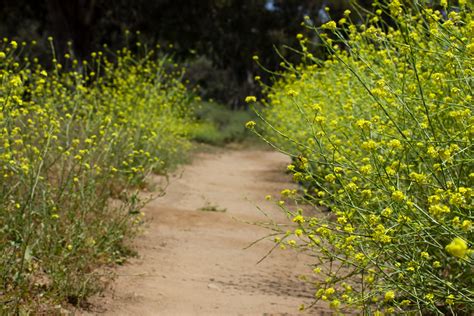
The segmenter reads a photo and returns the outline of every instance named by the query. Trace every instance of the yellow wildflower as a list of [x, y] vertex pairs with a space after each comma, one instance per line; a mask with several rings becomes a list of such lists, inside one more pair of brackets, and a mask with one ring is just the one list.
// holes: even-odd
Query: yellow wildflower
[[245, 102], [248, 103], [252, 103], [257, 101], [256, 97], [254, 96], [248, 96], [245, 98]]
[[384, 297], [385, 301], [391, 301], [395, 299], [395, 292], [390, 290], [391, 291], [388, 291], [386, 292]]
[[321, 26], [324, 30], [325, 29], [333, 31], [336, 30], [337, 26], [336, 22], [334, 21], [330, 21], [326, 23]]
[[453, 256], [462, 259], [466, 258], [468, 253], [468, 247], [467, 242], [463, 239], [459, 237], [455, 237], [445, 248], [446, 251]]
[[255, 121], [248, 121], [245, 125], [246, 128], [251, 129], [255, 127], [256, 123]]

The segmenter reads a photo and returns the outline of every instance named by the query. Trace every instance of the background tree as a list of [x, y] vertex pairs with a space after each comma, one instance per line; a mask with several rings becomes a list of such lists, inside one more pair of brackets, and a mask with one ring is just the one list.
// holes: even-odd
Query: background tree
[[[49, 49], [45, 44], [48, 36], [53, 35], [57, 52], [65, 52], [69, 39], [72, 43], [72, 53], [79, 59], [85, 59], [91, 51], [100, 49], [102, 44], [106, 43], [112, 48], [123, 46], [125, 30], [140, 31], [139, 37], [132, 31], [131, 41], [139, 40], [149, 44], [158, 43], [174, 45], [173, 52], [176, 58], [189, 66], [188, 77], [192, 84], [199, 84], [201, 94], [206, 98], [213, 98], [232, 107], [236, 107], [242, 104], [241, 100], [246, 95], [258, 92], [258, 87], [253, 79], [254, 75], [267, 76], [252, 60], [252, 55], [258, 55], [262, 64], [271, 69], [277, 69], [281, 60], [273, 50], [278, 49], [285, 57], [294, 60], [298, 56], [284, 46], [297, 47], [295, 35], [306, 31], [300, 25], [306, 15], [310, 16], [316, 25], [326, 21], [328, 16], [323, 9], [327, 6], [331, 8], [330, 13], [332, 18], [342, 17], [344, 9], [351, 7], [350, 1], [302, 0], [203, 0], [199, 1], [175, 0], [136, 0], [132, 1], [118, 0], [113, 1], [101, 0], [54, 0], [38, 1], [16, 0], [0, 0], [0, 31], [3, 36], [12, 37], [18, 40], [38, 40], [44, 44], [40, 48], [40, 53], [45, 60]], [[360, 5], [368, 7], [370, 1], [357, 1]]]

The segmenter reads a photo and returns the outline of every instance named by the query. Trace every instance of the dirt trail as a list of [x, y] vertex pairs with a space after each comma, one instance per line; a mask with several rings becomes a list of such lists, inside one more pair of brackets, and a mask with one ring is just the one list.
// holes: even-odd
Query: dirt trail
[[[172, 177], [166, 195], [150, 203], [144, 210], [149, 221], [145, 234], [135, 242], [139, 256], [116, 270], [118, 276], [109, 289], [100, 297], [93, 299], [95, 313], [110, 315], [288, 315], [299, 314], [298, 305], [311, 302], [312, 292], [298, 278], [298, 273], [308, 270], [308, 257], [290, 250], [284, 251], [278, 250], [257, 266], [257, 261], [264, 256], [273, 245], [272, 241], [263, 241], [248, 249], [242, 249], [269, 232], [264, 228], [243, 223], [266, 220], [256, 207], [260, 206], [276, 219], [285, 223], [285, 217], [273, 204], [264, 200], [266, 194], [275, 193], [288, 186], [289, 179], [281, 172], [288, 162], [287, 158], [279, 153], [252, 149], [243, 151], [227, 150], [216, 153], [199, 153], [192, 163]], [[322, 310], [313, 308], [312, 313], [321, 314]], [[226, 212], [216, 212], [215, 208], [220, 209]]]

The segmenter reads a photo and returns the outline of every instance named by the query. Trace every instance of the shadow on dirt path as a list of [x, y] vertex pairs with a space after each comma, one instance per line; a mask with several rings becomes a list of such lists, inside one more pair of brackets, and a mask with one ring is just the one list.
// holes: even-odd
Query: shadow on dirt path
[[[265, 195], [274, 194], [291, 185], [290, 180], [282, 171], [289, 162], [285, 156], [275, 152], [251, 149], [243, 150], [223, 150], [216, 153], [198, 153], [192, 164], [186, 166], [172, 178], [165, 196], [150, 203], [145, 209], [148, 224], [143, 235], [138, 238], [135, 243], [139, 256], [116, 270], [117, 276], [105, 293], [92, 299], [92, 314], [125, 315], [297, 315], [300, 303], [309, 303], [313, 294], [310, 288], [298, 279], [298, 273], [309, 272], [309, 257], [290, 250], [285, 251], [277, 250], [259, 264], [255, 264], [274, 246], [271, 241], [265, 240], [248, 249], [243, 249], [252, 242], [266, 235], [269, 231], [258, 226], [244, 223], [267, 220], [255, 207], [260, 206], [276, 221], [288, 222], [284, 214], [271, 203], [264, 200]], [[325, 314], [324, 309], [311, 309], [310, 314]]]

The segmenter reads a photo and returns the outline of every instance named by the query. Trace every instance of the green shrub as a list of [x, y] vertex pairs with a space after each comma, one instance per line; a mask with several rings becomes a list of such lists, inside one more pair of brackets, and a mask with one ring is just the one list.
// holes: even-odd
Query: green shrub
[[215, 145], [219, 145], [223, 144], [223, 135], [219, 131], [216, 126], [217, 125], [207, 122], [199, 122], [194, 125], [191, 129], [190, 135], [192, 139], [200, 143]]
[[[335, 310], [345, 305], [366, 313], [454, 313], [467, 315], [474, 313], [473, 252], [473, 183], [474, 179], [473, 150], [474, 122], [473, 115], [474, 23], [473, 14], [462, 0], [458, 8], [444, 8], [446, 15], [422, 5], [404, 6], [396, 0], [387, 4], [377, 3], [366, 24], [356, 25], [351, 22], [349, 11], [341, 21], [331, 21], [317, 28], [308, 21], [308, 27], [314, 30], [314, 39], [299, 37], [304, 61], [302, 65], [287, 65], [288, 71], [267, 92], [266, 108], [261, 113], [264, 124], [251, 122], [247, 124], [269, 142], [293, 157], [294, 163], [288, 166], [295, 180], [303, 184], [304, 192], [283, 190], [280, 204], [299, 227], [275, 240], [284, 247], [291, 246], [310, 252], [315, 258], [316, 299], [328, 301]], [[316, 60], [310, 52], [313, 40], [324, 44], [330, 56], [326, 61]], [[322, 206], [332, 211], [328, 217], [312, 210], [306, 204], [317, 210]], [[297, 206], [286, 205], [283, 197], [291, 199]]]
[[241, 142], [253, 135], [247, 131], [243, 124], [255, 116], [252, 112], [245, 110], [231, 110], [222, 105], [211, 102], [203, 102], [197, 104], [194, 112], [198, 120], [197, 122], [191, 130], [190, 135], [195, 141], [216, 145], [221, 145], [232, 142]]

